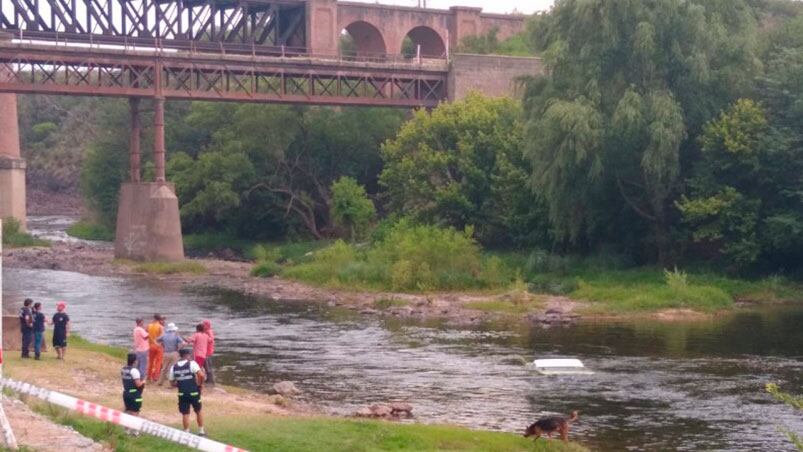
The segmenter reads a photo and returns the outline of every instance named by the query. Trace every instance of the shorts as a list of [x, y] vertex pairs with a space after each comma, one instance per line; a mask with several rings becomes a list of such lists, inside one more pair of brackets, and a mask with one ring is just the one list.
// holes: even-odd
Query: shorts
[[194, 360], [200, 367], [202, 369], [204, 369], [204, 367], [206, 359], [205, 357], [195, 357]]
[[137, 396], [138, 395], [132, 395], [124, 394], [123, 399], [125, 407], [125, 411], [139, 413], [141, 409], [143, 400], [141, 395]]
[[195, 413], [199, 413], [202, 409], [201, 396], [200, 390], [199, 392], [189, 394], [179, 395], [178, 402], [179, 412], [184, 415], [190, 414], [190, 407], [192, 407]]
[[64, 336], [58, 335], [54, 335], [52, 341], [54, 349], [55, 348], [63, 348], [67, 347], [67, 338]]

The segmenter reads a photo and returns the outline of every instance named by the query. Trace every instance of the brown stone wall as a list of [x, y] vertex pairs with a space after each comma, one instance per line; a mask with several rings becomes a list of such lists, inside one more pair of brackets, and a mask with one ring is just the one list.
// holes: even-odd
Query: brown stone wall
[[[15, 94], [0, 94], [0, 157], [6, 157], [14, 159], [20, 159], [20, 150], [17, 109], [17, 102]], [[0, 71], [3, 71], [2, 67], [0, 67]]]
[[3, 334], [2, 343], [3, 351], [6, 352], [16, 350], [21, 350], [21, 343], [20, 320], [16, 315], [3, 315]]
[[541, 59], [529, 57], [515, 57], [488, 55], [452, 54], [448, 82], [449, 100], [460, 100], [473, 90], [478, 91], [486, 95], [496, 97], [516, 95], [516, 79], [522, 76], [543, 74], [543, 65]]
[[337, 28], [337, 13], [338, 9], [335, 0], [307, 0], [306, 5], [306, 27], [308, 51], [313, 54], [322, 55], [337, 55], [340, 32], [342, 28]]

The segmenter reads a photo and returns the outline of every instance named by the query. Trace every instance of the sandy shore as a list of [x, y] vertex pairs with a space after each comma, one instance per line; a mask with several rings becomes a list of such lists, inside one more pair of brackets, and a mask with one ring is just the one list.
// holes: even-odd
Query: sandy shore
[[[577, 309], [583, 305], [566, 297], [509, 293], [444, 293], [410, 294], [386, 292], [358, 292], [315, 287], [277, 277], [261, 278], [250, 276], [251, 263], [211, 259], [191, 259], [207, 268], [206, 274], [142, 275], [134, 271], [130, 265], [115, 262], [111, 245], [94, 246], [69, 243], [54, 243], [48, 248], [31, 248], [4, 250], [4, 265], [10, 268], [45, 269], [70, 271], [97, 276], [135, 276], [153, 278], [191, 288], [215, 288], [235, 291], [269, 300], [294, 300], [315, 301], [358, 311], [362, 314], [424, 319], [442, 319], [452, 324], [469, 325], [496, 319], [515, 319], [536, 325], [547, 326], [570, 324], [578, 320]], [[472, 305], [488, 302], [525, 303], [526, 307], [514, 313], [472, 308]]]

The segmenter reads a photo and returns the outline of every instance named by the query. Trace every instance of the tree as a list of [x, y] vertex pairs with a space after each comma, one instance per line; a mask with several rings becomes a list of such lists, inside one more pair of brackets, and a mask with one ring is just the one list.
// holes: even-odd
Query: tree
[[500, 41], [498, 37], [499, 27], [493, 27], [485, 34], [465, 36], [461, 41], [457, 51], [460, 53], [483, 54], [508, 55], [513, 56], [532, 56], [533, 53], [529, 46], [524, 33], [514, 35], [504, 40]]
[[632, 0], [558, 0], [550, 13], [536, 17], [531, 28], [532, 47], [543, 54], [548, 70], [544, 77], [534, 77], [526, 83], [524, 103], [528, 120], [526, 146], [532, 163], [534, 187], [544, 195], [557, 239], [576, 244], [583, 242], [620, 241], [631, 231], [649, 230], [649, 242], [659, 262], [666, 263], [672, 259], [670, 253], [674, 222], [672, 204], [680, 192], [684, 158], [694, 152], [694, 140], [690, 139], [719, 108], [750, 89], [752, 77], [760, 67], [755, 56], [755, 25], [751, 9], [741, 0], [728, 1]]
[[347, 228], [350, 232], [351, 241], [355, 241], [358, 236], [364, 234], [370, 223], [375, 217], [375, 208], [373, 203], [367, 196], [364, 188], [357, 183], [356, 180], [350, 177], [342, 177], [333, 183], [331, 188], [332, 196], [332, 214], [335, 224], [340, 227]]
[[478, 239], [484, 243], [508, 244], [527, 240], [533, 231], [546, 232], [538, 199], [527, 190], [527, 176], [531, 170], [522, 155], [522, 129], [520, 104], [510, 99], [484, 97], [475, 93], [460, 101], [441, 105], [431, 112], [419, 111], [401, 129], [394, 139], [388, 141], [381, 147], [385, 166], [379, 180], [385, 190], [383, 195], [391, 212], [410, 216], [422, 222], [451, 226], [461, 229], [468, 225], [475, 225]]

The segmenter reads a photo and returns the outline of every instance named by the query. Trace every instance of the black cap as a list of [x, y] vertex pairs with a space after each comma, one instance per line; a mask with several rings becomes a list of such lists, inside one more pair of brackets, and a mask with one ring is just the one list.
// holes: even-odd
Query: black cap
[[183, 348], [179, 350], [179, 355], [183, 357], [192, 354], [192, 350], [188, 348]]

